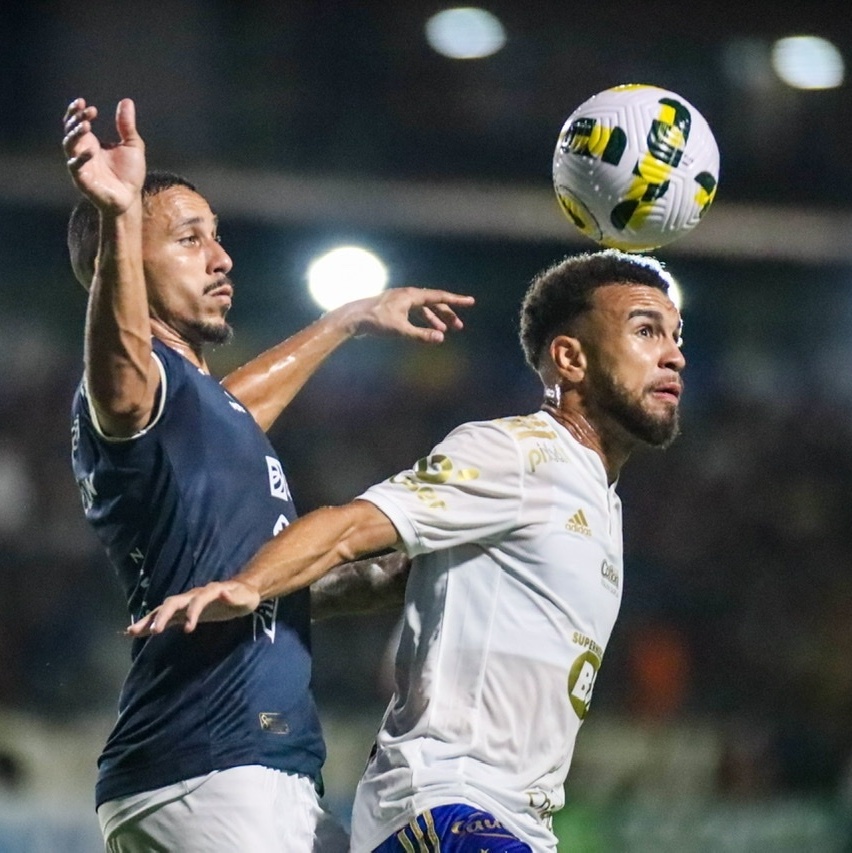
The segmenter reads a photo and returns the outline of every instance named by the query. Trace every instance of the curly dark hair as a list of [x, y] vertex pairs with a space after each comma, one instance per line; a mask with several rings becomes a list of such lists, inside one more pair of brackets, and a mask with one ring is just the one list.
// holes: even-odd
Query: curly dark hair
[[[99, 242], [100, 228], [99, 211], [88, 198], [82, 197], [73, 208], [69, 219], [67, 233], [67, 243], [72, 269], [76, 278], [88, 292], [94, 275]], [[182, 176], [166, 171], [151, 171], [146, 176], [142, 190], [143, 202], [162, 191], [174, 186], [182, 186], [197, 193], [196, 187]]]
[[667, 293], [674, 280], [659, 261], [652, 257], [625, 253], [613, 248], [570, 256], [554, 264], [534, 277], [523, 299], [520, 314], [520, 340], [528, 364], [537, 371], [543, 351], [556, 333], [571, 333], [573, 321], [591, 307], [591, 294], [599, 287], [611, 284], [632, 284], [650, 286]]

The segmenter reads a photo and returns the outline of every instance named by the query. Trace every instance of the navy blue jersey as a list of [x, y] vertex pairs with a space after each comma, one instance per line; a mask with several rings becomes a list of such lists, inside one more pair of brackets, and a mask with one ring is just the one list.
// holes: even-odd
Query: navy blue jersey
[[[155, 339], [153, 349], [163, 371], [160, 393], [150, 427], [131, 439], [105, 439], [93, 421], [82, 382], [73, 402], [72, 460], [87, 519], [104, 545], [123, 586], [130, 614], [135, 620], [162, 602], [166, 596], [234, 575], [269, 538], [296, 517], [291, 497], [278, 456], [251, 414], [214, 379], [205, 374], [176, 352]], [[252, 763], [318, 778], [326, 754], [309, 684], [311, 675], [309, 593], [306, 589], [285, 598], [264, 602], [254, 614], [227, 622], [203, 624], [191, 635], [175, 627], [157, 636], [133, 641], [130, 669], [121, 693], [118, 718], [99, 760], [97, 804], [220, 769]]]

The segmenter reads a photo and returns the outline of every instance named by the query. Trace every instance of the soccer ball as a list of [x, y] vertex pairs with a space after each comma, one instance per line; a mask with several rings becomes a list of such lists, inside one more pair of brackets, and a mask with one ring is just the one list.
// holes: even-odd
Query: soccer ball
[[636, 252], [658, 248], [692, 230], [705, 215], [715, 196], [719, 175], [719, 150], [713, 134], [703, 115], [679, 94], [654, 86], [637, 84], [612, 87], [586, 100], [567, 119], [559, 135], [553, 158], [553, 185], [563, 212], [583, 233], [601, 245]]

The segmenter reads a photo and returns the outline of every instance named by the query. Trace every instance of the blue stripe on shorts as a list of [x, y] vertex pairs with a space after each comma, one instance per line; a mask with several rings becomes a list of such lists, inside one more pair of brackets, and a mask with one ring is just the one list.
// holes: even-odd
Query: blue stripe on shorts
[[532, 853], [532, 848], [520, 840], [501, 824], [499, 820], [490, 813], [460, 804], [453, 804], [424, 811], [378, 846], [372, 853]]

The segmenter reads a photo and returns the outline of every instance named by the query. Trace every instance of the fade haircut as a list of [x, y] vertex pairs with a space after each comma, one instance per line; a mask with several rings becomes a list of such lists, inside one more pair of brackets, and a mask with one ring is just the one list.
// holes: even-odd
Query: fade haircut
[[[67, 243], [72, 269], [76, 278], [88, 292], [90, 288], [94, 275], [100, 239], [100, 218], [98, 209], [88, 198], [82, 197], [73, 208], [68, 222]], [[143, 205], [152, 197], [173, 186], [181, 186], [197, 193], [196, 187], [182, 176], [166, 171], [150, 171], [146, 176], [142, 189]]]
[[520, 338], [526, 361], [533, 369], [538, 370], [544, 349], [556, 334], [571, 332], [576, 319], [591, 308], [591, 298], [594, 291], [603, 286], [612, 284], [643, 285], [655, 288], [667, 294], [674, 280], [659, 261], [651, 257], [625, 253], [615, 249], [607, 249], [601, 251], [570, 256], [546, 269], [534, 277], [523, 299], [520, 315]]

